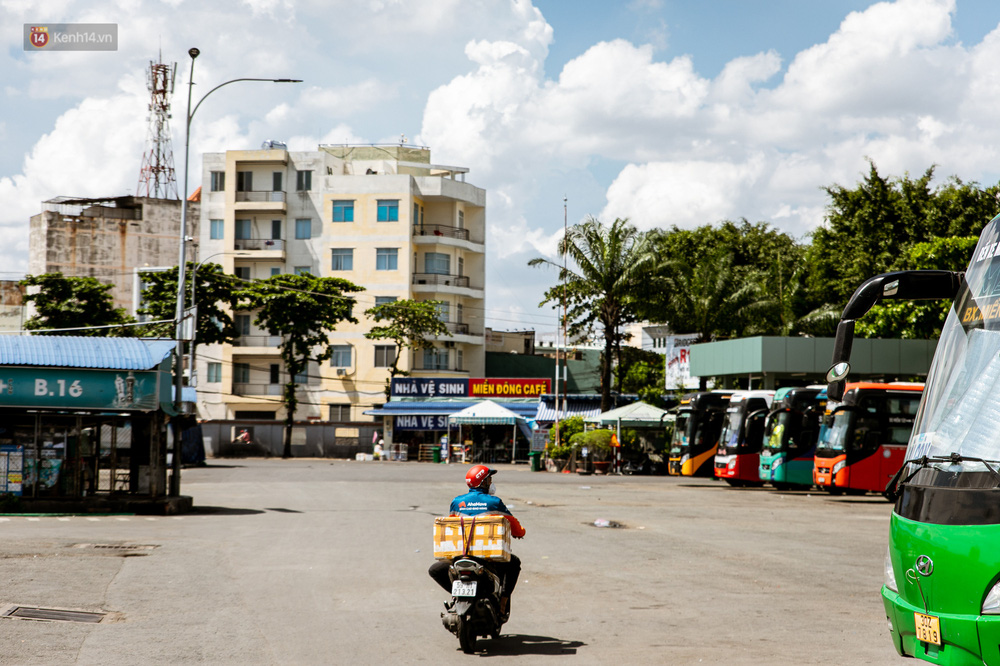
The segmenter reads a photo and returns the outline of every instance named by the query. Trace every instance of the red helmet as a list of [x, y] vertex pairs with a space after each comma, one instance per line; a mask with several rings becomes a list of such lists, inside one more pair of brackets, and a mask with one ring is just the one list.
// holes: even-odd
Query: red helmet
[[483, 465], [475, 465], [469, 469], [466, 475], [466, 482], [469, 488], [478, 488], [491, 476], [496, 473], [496, 470], [492, 470]]

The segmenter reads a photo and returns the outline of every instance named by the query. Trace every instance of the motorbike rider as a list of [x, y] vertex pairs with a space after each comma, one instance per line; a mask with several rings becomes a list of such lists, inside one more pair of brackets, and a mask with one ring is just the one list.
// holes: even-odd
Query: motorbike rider
[[[474, 516], [486, 513], [506, 515], [510, 525], [512, 537], [522, 538], [526, 532], [519, 522], [510, 512], [500, 498], [496, 496], [496, 485], [491, 478], [498, 472], [483, 465], [475, 465], [466, 473], [466, 483], [469, 488], [469, 492], [455, 497], [451, 502], [450, 515]], [[509, 601], [520, 573], [521, 565], [519, 558], [511, 552], [509, 562], [490, 562], [501, 580], [501, 614], [506, 618], [509, 614]], [[437, 560], [429, 569], [428, 573], [441, 587], [450, 593], [452, 588], [449, 574], [450, 560]]]

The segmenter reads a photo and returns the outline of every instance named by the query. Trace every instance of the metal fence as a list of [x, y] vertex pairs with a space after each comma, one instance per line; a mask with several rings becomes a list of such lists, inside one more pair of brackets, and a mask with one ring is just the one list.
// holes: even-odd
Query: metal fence
[[[373, 440], [381, 431], [381, 424], [369, 422], [300, 422], [293, 425], [292, 452], [293, 457], [354, 458], [359, 453], [373, 453]], [[201, 422], [206, 452], [212, 457], [258, 457], [281, 456], [283, 452], [284, 423], [278, 421], [217, 420]], [[244, 429], [249, 433], [248, 441], [240, 441], [239, 436]]]

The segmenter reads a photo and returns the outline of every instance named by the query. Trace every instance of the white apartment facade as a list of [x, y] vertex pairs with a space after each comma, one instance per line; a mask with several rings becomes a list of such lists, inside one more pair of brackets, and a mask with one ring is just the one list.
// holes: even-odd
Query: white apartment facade
[[[226, 271], [244, 279], [263, 279], [283, 273], [309, 272], [316, 276], [344, 278], [366, 289], [355, 296], [357, 324], [344, 323], [328, 335], [335, 346], [332, 360], [310, 367], [301, 382], [296, 418], [337, 421], [371, 421], [363, 412], [386, 402], [384, 389], [393, 357], [400, 352], [389, 342], [367, 340], [363, 335], [372, 325], [363, 312], [375, 304], [402, 299], [435, 300], [452, 336], [437, 338], [433, 350], [402, 351], [399, 366], [415, 377], [482, 377], [484, 372], [485, 191], [463, 181], [468, 169], [430, 164], [430, 149], [403, 145], [323, 146], [311, 152], [289, 152], [281, 144], [270, 143], [260, 150], [204, 154], [199, 252], [196, 261], [220, 263]], [[198, 345], [196, 360], [199, 416], [210, 419], [284, 418], [280, 392], [287, 379], [275, 339], [253, 325], [253, 312], [235, 312], [240, 337], [233, 345]]]

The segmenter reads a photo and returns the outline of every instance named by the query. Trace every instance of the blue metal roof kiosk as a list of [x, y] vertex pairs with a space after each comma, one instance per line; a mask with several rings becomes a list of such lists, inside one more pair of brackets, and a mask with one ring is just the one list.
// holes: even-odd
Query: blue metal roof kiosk
[[175, 344], [172, 340], [62, 336], [28, 336], [0, 335], [0, 513], [174, 513], [191, 510], [191, 497], [168, 497], [167, 454], [170, 441], [167, 424], [174, 412], [171, 397], [171, 357]]

